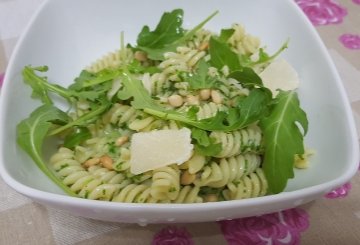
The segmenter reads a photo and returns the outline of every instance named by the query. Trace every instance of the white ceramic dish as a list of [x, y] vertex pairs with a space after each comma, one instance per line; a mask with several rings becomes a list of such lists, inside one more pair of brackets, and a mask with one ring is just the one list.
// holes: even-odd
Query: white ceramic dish
[[[278, 0], [274, 1], [261, 0], [251, 1], [242, 0], [208, 1], [195, 1], [189, 0], [175, 1], [153, 0], [149, 1], [141, 0], [126, 1], [110, 0], [76, 0], [51, 0], [45, 2], [33, 18], [17, 46], [8, 67], [1, 98], [1, 121], [0, 172], [3, 178], [12, 188], [42, 204], [67, 211], [73, 214], [108, 221], [144, 223], [175, 222], [201, 222], [257, 215], [294, 207], [320, 197], [334, 188], [348, 181], [356, 171], [358, 164], [358, 143], [350, 107], [340, 79], [321, 40], [312, 26], [293, 1]], [[296, 171], [296, 177], [289, 182], [285, 192], [276, 195], [244, 200], [199, 204], [128, 204], [86, 200], [67, 196], [41, 172], [28, 156], [17, 146], [15, 128], [17, 123], [28, 115], [40, 103], [30, 98], [31, 89], [22, 82], [21, 71], [25, 65], [48, 65], [50, 69], [48, 75], [50, 80], [68, 85], [81, 69], [104, 54], [118, 48], [120, 32], [125, 31], [126, 42], [134, 42], [138, 33], [144, 24], [154, 26], [163, 12], [181, 7], [185, 12], [185, 25], [191, 28], [217, 9], [221, 12], [205, 26], [215, 32], [236, 22], [243, 23], [249, 32], [260, 37], [272, 52], [290, 37], [290, 48], [282, 54], [297, 70], [302, 80], [299, 92], [302, 106], [307, 113], [311, 128], [306, 138], [306, 145], [317, 150], [317, 154], [312, 159], [310, 168], [304, 171]]]

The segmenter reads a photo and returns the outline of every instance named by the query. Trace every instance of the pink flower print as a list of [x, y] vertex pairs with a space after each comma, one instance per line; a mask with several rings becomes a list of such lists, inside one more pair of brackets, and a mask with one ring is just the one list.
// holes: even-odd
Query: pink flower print
[[155, 235], [152, 242], [152, 245], [192, 245], [194, 244], [190, 235], [185, 228], [180, 228], [169, 226], [163, 229], [156, 234]]
[[295, 209], [290, 209], [283, 211], [282, 212], [284, 219], [289, 226], [301, 232], [302, 232], [309, 228], [309, 216], [303, 209], [297, 208], [293, 208]]
[[339, 37], [340, 42], [347, 48], [352, 49], [360, 49], [360, 35], [346, 34], [344, 34]]
[[342, 186], [338, 188], [337, 188], [325, 195], [325, 197], [330, 199], [343, 198], [347, 196], [352, 186], [351, 187], [351, 183], [347, 183]]
[[282, 245], [286, 244], [289, 245], [295, 245], [300, 244], [300, 233], [306, 230], [309, 226], [309, 216], [304, 210], [296, 208], [276, 213], [269, 214], [256, 217], [251, 217], [219, 222], [220, 226], [225, 238], [230, 245], [247, 245], [256, 244], [261, 245], [265, 244]]
[[5, 73], [4, 75], [4, 73], [0, 73], [0, 87], [1, 89], [3, 82]]
[[347, 9], [343, 7], [334, 0], [295, 0], [297, 4], [298, 4], [314, 25], [324, 25], [342, 23], [343, 19], [347, 14]]
[[360, 0], [351, 0], [354, 2], [352, 3], [359, 4], [360, 4]]

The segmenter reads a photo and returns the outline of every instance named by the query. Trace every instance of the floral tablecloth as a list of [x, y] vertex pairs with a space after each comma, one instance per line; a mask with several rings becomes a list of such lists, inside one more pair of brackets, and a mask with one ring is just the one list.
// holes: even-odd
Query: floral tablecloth
[[[19, 194], [12, 190], [0, 179], [0, 245], [12, 244], [114, 244], [247, 244], [338, 244], [353, 245], [360, 244], [360, 174], [357, 174], [350, 182], [333, 191], [322, 198], [300, 207], [257, 217], [244, 218], [227, 221], [193, 224], [151, 225], [144, 227], [136, 225], [103, 222], [72, 216], [64, 212], [42, 206]], [[360, 0], [295, 0], [316, 27], [327, 47], [342, 78], [350, 100], [359, 131], [360, 127]], [[43, 0], [0, 0], [0, 84], [2, 83], [8, 60], [19, 36], [33, 13]]]

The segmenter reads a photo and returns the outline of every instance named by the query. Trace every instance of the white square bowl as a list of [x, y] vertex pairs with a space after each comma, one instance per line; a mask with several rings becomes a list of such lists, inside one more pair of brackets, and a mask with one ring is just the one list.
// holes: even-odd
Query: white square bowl
[[[294, 207], [320, 197], [334, 188], [348, 181], [355, 173], [358, 167], [359, 154], [357, 136], [348, 100], [338, 74], [324, 45], [313, 27], [293, 1], [243, 0], [208, 1], [178, 0], [174, 1], [156, 0], [135, 0], [129, 1], [103, 0], [49, 0], [44, 3], [33, 18], [17, 45], [8, 67], [1, 96], [0, 149], [1, 162], [0, 167], [1, 176], [12, 188], [42, 204], [67, 211], [73, 214], [107, 221], [145, 223], [188, 222], [202, 222], [258, 215]], [[67, 196], [41, 172], [25, 152], [20, 149], [16, 142], [16, 125], [38, 106], [39, 102], [30, 98], [31, 89], [22, 82], [21, 71], [24, 66], [30, 64], [35, 66], [48, 65], [50, 69], [48, 73], [49, 81], [56, 81], [65, 86], [69, 85], [84, 67], [104, 54], [119, 47], [120, 32], [124, 30], [126, 42], [134, 43], [142, 25], [154, 26], [164, 11], [170, 11], [176, 8], [185, 9], [184, 24], [190, 29], [216, 10], [221, 12], [205, 26], [215, 32], [236, 22], [242, 23], [248, 32], [261, 38], [263, 44], [267, 44], [270, 51], [276, 50], [289, 37], [291, 46], [282, 54], [295, 68], [301, 77], [301, 84], [298, 90], [302, 107], [307, 113], [309, 121], [309, 132], [306, 138], [306, 145], [317, 150], [316, 155], [312, 158], [310, 168], [295, 172], [295, 178], [290, 181], [284, 193], [251, 199], [199, 204], [138, 204], [116, 203], [81, 199]]]

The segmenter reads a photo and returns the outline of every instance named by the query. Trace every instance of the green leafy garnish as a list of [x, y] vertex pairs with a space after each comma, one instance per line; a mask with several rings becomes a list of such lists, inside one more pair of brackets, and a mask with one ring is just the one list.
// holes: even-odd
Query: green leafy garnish
[[55, 135], [74, 126], [82, 126], [87, 124], [96, 120], [99, 115], [100, 115], [108, 109], [110, 105], [111, 105], [109, 101], [104, 100], [101, 104], [97, 104], [95, 105], [93, 110], [66, 124], [49, 132], [49, 135]]
[[26, 119], [20, 122], [17, 126], [17, 141], [20, 146], [23, 150], [27, 152], [37, 165], [45, 174], [68, 194], [72, 196], [76, 195], [51, 171], [49, 169], [47, 165], [44, 161], [42, 157], [42, 148], [44, 140], [49, 130], [53, 125], [54, 121], [68, 122], [68, 115], [55, 107], [51, 105], [45, 104], [37, 109]]
[[240, 82], [243, 85], [247, 87], [252, 87], [256, 85], [261, 86], [263, 85], [262, 80], [255, 72], [254, 70], [248, 67], [244, 67], [239, 70], [236, 70], [229, 74], [228, 76], [229, 78], [233, 78]]
[[186, 74], [184, 78], [189, 85], [189, 89], [196, 90], [210, 88], [216, 88], [217, 86], [217, 78], [208, 76], [208, 71], [210, 66], [206, 61], [202, 59], [197, 64], [195, 72]]
[[32, 90], [32, 97], [40, 99], [44, 104], [52, 104], [53, 102], [49, 95], [49, 91], [56, 93], [62, 97], [68, 100], [71, 98], [72, 94], [67, 91], [66, 90], [66, 89], [58, 85], [49, 83], [46, 78], [38, 76], [35, 72], [37, 71], [41, 72], [45, 72], [49, 69], [48, 68], [47, 66], [35, 67], [25, 66], [22, 73], [23, 77], [25, 83], [31, 86]]
[[156, 48], [163, 47], [170, 44], [183, 37], [185, 31], [182, 27], [183, 17], [183, 9], [176, 9], [171, 12], [165, 12], [162, 16], [157, 26], [154, 31], [150, 31], [150, 29], [148, 26], [144, 26], [138, 36], [137, 43], [139, 47]]
[[184, 30], [182, 27], [183, 11], [180, 9], [176, 9], [169, 13], [168, 12], [164, 13], [154, 31], [150, 31], [148, 26], [144, 27], [138, 36], [137, 41], [137, 48], [147, 53], [148, 58], [155, 60], [164, 60], [164, 53], [168, 52], [172, 52], [176, 50], [176, 48], [192, 38], [196, 32], [202, 28], [206, 23], [218, 13], [218, 10], [212, 14], [199, 24], [192, 29], [186, 32]]
[[218, 39], [221, 42], [227, 42], [230, 37], [232, 36], [235, 31], [235, 30], [231, 28], [229, 29], [222, 29], [220, 33], [220, 35]]
[[239, 58], [241, 66], [249, 67], [253, 67], [257, 65], [269, 63], [270, 62], [276, 58], [282, 52], [288, 47], [289, 40], [288, 40], [272, 55], [270, 55], [263, 50], [265, 49], [261, 48], [259, 50], [259, 56], [257, 60], [255, 61], [251, 60], [249, 56], [245, 55], [239, 55]]
[[106, 82], [112, 81], [114, 79], [119, 76], [119, 70], [115, 69], [104, 69], [96, 73], [92, 73], [88, 71], [84, 70], [81, 72], [79, 76], [75, 79], [75, 83], [72, 84], [69, 88], [70, 91], [87, 91], [84, 89], [89, 89], [90, 91], [97, 85], [102, 84]]
[[147, 73], [152, 74], [161, 72], [161, 69], [155, 66], [143, 66], [139, 61], [135, 60], [133, 61], [127, 65], [127, 67], [130, 72], [135, 74], [138, 73], [142, 74]]
[[103, 95], [109, 88], [103, 87], [95, 87], [105, 82], [115, 78], [119, 71], [108, 71], [108, 70], [100, 72], [96, 76], [93, 74], [86, 71], [83, 71], [77, 79], [75, 83], [67, 89], [55, 84], [49, 83], [47, 79], [36, 74], [35, 71], [43, 72], [48, 70], [46, 66], [40, 67], [34, 67], [26, 66], [23, 70], [24, 81], [32, 87], [33, 91], [32, 93], [34, 98], [38, 98], [45, 104], [51, 104], [53, 103], [49, 95], [49, 91], [55, 93], [69, 101], [73, 98], [76, 99], [87, 99], [94, 102], [91, 106], [92, 110], [73, 121], [69, 121], [68, 123], [49, 132], [49, 135], [55, 135], [73, 126], [81, 126], [93, 120], [110, 106], [110, 102], [105, 99]]
[[[303, 137], [306, 133], [308, 128], [308, 122], [305, 112], [300, 108], [298, 98], [296, 92], [292, 91], [288, 92], [280, 91], [276, 99], [276, 103], [273, 108], [271, 114], [267, 117], [261, 120], [260, 124], [263, 131], [265, 141], [264, 145], [265, 149], [263, 167], [266, 176], [269, 183], [269, 188], [272, 193], [278, 193], [284, 190], [285, 187], [289, 178], [293, 178], [294, 174], [293, 167], [295, 154], [302, 155], [304, 151]], [[302, 133], [299, 127], [302, 127], [303, 131]]]
[[76, 127], [71, 134], [69, 134], [65, 137], [64, 142], [64, 147], [71, 149], [72, 149], [76, 146], [79, 145], [86, 140], [91, 138], [92, 135], [91, 134], [87, 127]]
[[227, 66], [231, 72], [232, 71], [233, 71], [241, 69], [239, 58], [237, 54], [231, 50], [230, 46], [225, 42], [214, 37], [211, 37], [209, 45], [209, 52], [211, 57], [210, 61], [211, 65], [215, 67], [220, 70], [225, 66]]
[[221, 144], [219, 143], [215, 143], [215, 139], [210, 137], [206, 131], [197, 128], [193, 128], [191, 131], [191, 135], [194, 140], [195, 144], [195, 151], [196, 151], [203, 155], [208, 156], [215, 156], [221, 152], [222, 148]]
[[[100, 97], [104, 93], [104, 89], [100, 89], [95, 87], [94, 86], [114, 78], [117, 74], [115, 72], [103, 71], [96, 75], [93, 74], [86, 71], [83, 71], [77, 79], [75, 79], [75, 83], [69, 87], [69, 89], [63, 87], [59, 85], [48, 82], [47, 77], [42, 77], [35, 72], [45, 72], [49, 69], [46, 66], [38, 67], [25, 66], [22, 73], [25, 82], [32, 87], [32, 97], [40, 99], [44, 104], [52, 104], [53, 102], [50, 96], [49, 97], [49, 92], [52, 92], [60, 96], [69, 101], [73, 98], [78, 99], [88, 99], [93, 101]], [[105, 77], [104, 72], [107, 76]]]
[[288, 40], [272, 55], [270, 55], [265, 52], [264, 49], [260, 48], [259, 52], [259, 56], [258, 60], [253, 63], [252, 65], [260, 64], [269, 62], [273, 60], [283, 51], [288, 47], [289, 40]]

